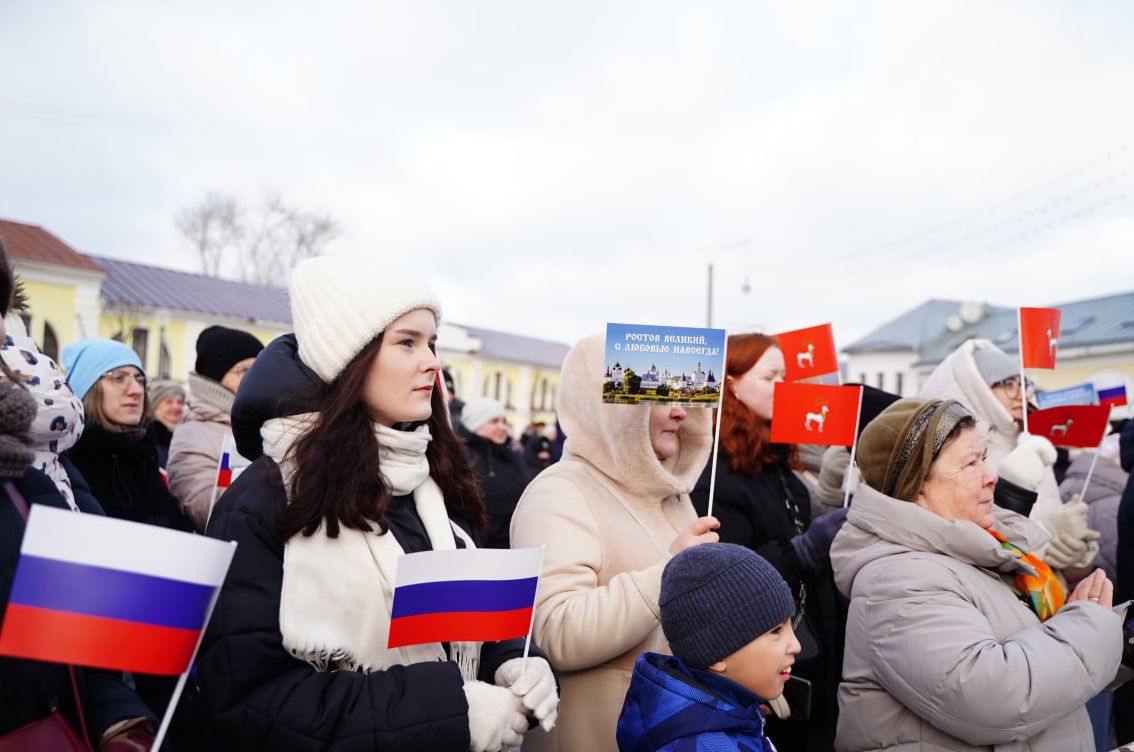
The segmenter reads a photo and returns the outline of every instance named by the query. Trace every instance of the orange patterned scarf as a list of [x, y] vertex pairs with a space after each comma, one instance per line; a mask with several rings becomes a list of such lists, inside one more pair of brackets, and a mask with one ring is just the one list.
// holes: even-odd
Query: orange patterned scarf
[[1016, 575], [1016, 586], [1029, 600], [1031, 606], [1041, 621], [1045, 621], [1059, 611], [1066, 602], [1066, 593], [1052, 569], [1036, 555], [1007, 541], [1000, 533], [992, 529], [986, 530], [1001, 544], [1001, 548], [1008, 551], [1034, 568], [1037, 575], [1022, 574]]

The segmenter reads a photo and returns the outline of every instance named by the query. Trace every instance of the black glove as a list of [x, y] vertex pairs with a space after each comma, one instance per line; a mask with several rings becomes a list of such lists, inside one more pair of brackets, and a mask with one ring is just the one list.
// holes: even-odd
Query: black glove
[[802, 566], [814, 574], [823, 574], [830, 570], [829, 552], [832, 541], [841, 528], [847, 517], [847, 508], [841, 508], [817, 518], [805, 532], [791, 539], [791, 543]]

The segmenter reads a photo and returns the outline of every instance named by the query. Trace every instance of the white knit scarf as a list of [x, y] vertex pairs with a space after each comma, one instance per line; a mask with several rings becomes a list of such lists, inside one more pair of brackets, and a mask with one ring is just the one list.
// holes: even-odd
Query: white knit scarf
[[[427, 661], [449, 660], [441, 643], [433, 643], [388, 649], [387, 644], [397, 561], [404, 552], [392, 533], [362, 532], [341, 526], [338, 538], [328, 538], [323, 524], [312, 536], [295, 535], [285, 543], [279, 625], [286, 650], [321, 671], [356, 670], [366, 672]], [[471, 538], [449, 520], [441, 491], [431, 477], [425, 452], [432, 437], [424, 424], [412, 432], [400, 431], [374, 424], [382, 474], [393, 496], [411, 494], [434, 551], [456, 549], [454, 534], [461, 535], [467, 548], [474, 547]], [[287, 488], [295, 469], [287, 450], [314, 424], [314, 413], [267, 421], [261, 429], [265, 452], [279, 464]], [[465, 679], [476, 680], [479, 664], [480, 643], [452, 643], [450, 647]]]

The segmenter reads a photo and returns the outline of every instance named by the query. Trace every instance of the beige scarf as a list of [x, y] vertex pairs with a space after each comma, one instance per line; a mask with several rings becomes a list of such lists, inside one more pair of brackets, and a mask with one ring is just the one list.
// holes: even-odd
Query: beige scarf
[[[291, 654], [321, 671], [346, 670], [372, 671], [421, 662], [449, 660], [440, 642], [390, 649], [386, 648], [397, 562], [404, 552], [392, 533], [364, 532], [341, 527], [338, 538], [328, 538], [322, 525], [312, 536], [295, 535], [285, 543], [280, 611], [280, 626], [284, 646]], [[425, 452], [432, 437], [424, 425], [411, 432], [399, 431], [375, 424], [382, 474], [393, 496], [411, 494], [434, 551], [456, 549], [455, 535], [460, 535], [468, 548], [475, 547], [470, 537], [449, 520], [441, 491], [431, 477]], [[314, 424], [314, 413], [267, 421], [261, 429], [265, 452], [279, 464], [287, 488], [295, 468], [287, 456], [289, 447]], [[454, 657], [467, 681], [477, 678], [480, 643], [451, 643]]]

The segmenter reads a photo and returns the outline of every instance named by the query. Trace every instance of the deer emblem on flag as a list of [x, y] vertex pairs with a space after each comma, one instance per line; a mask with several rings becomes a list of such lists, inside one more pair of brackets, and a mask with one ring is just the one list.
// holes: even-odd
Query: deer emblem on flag
[[820, 407], [819, 412], [811, 412], [806, 414], [804, 424], [805, 429], [809, 431], [815, 430], [811, 426], [814, 422], [818, 427], [818, 432], [823, 432], [825, 422], [830, 408], [825, 404]]
[[1069, 418], [1064, 424], [1057, 424], [1052, 426], [1049, 431], [1049, 435], [1054, 438], [1058, 432], [1059, 433], [1066, 438], [1069, 429], [1073, 423], [1073, 419]]
[[1053, 336], [1053, 331], [1049, 328], [1046, 332], [1048, 343], [1048, 347], [1049, 357], [1054, 358], [1059, 341], [1058, 337]]
[[814, 354], [815, 348], [814, 344], [808, 343], [806, 351], [797, 353], [796, 358], [797, 366], [803, 368], [805, 364], [809, 367], [814, 367]]

